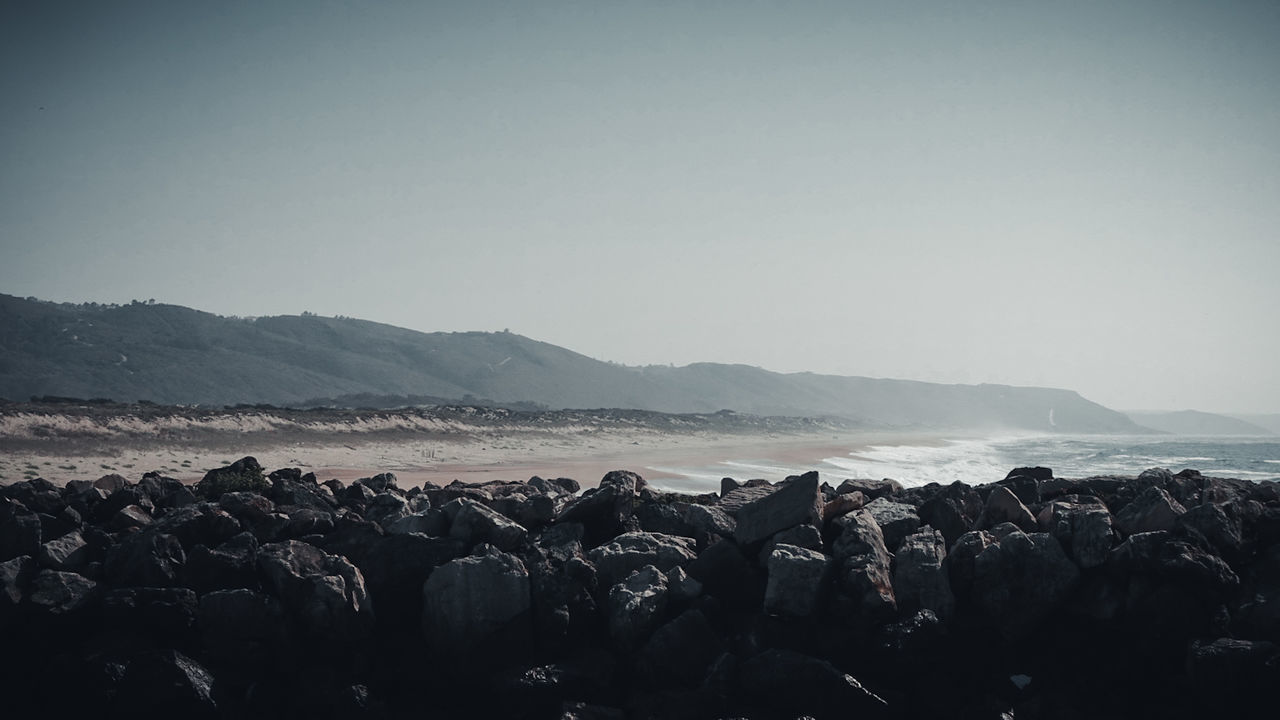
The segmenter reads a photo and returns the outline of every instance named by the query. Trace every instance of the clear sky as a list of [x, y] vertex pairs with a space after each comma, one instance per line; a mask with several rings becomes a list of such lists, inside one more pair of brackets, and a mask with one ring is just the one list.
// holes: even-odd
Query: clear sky
[[403, 2], [235, 1], [73, 2], [41, 0], [0, 5], [0, 292], [59, 301], [125, 302], [149, 298], [229, 315], [342, 314], [429, 331], [504, 329], [624, 364], [742, 362], [775, 370], [1067, 387], [1110, 407], [1280, 413], [1280, 3], [1273, 0], [1050, 2]]

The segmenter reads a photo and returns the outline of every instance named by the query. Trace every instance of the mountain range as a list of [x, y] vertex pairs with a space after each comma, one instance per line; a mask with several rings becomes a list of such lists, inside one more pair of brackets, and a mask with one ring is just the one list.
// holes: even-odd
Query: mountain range
[[164, 404], [222, 405], [256, 403], [296, 406], [347, 403], [359, 398], [422, 398], [551, 408], [629, 408], [672, 413], [734, 411], [765, 415], [834, 416], [876, 426], [1087, 433], [1142, 432], [1130, 418], [1068, 390], [997, 385], [950, 385], [901, 380], [774, 372], [746, 365], [699, 363], [681, 367], [659, 366], [632, 367], [596, 360], [570, 350], [507, 332], [425, 333], [363, 320], [308, 315], [247, 318], [225, 317], [180, 306], [136, 301], [128, 305], [62, 304], [0, 294], [0, 397], [21, 401], [33, 396], [107, 397], [120, 401], [144, 400]]

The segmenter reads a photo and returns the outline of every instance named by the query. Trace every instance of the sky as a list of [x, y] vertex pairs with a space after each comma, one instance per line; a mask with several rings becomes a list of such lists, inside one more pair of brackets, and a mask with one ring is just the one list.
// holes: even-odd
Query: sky
[[157, 300], [226, 315], [322, 314], [358, 317], [426, 331], [507, 330], [625, 365], [744, 362], [777, 371], [1062, 387], [1113, 408], [1280, 413], [1280, 3], [1271, 1], [767, 2], [259, 2], [18, 0], [0, 5], [0, 292], [63, 302]]

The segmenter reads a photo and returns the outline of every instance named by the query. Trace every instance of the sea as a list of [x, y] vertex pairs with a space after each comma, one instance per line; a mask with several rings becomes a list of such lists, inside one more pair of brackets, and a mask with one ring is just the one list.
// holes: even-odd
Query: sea
[[822, 479], [834, 485], [847, 478], [895, 479], [906, 487], [960, 481], [973, 485], [1002, 480], [1012, 468], [1028, 466], [1050, 467], [1056, 477], [1077, 478], [1106, 475], [1134, 476], [1146, 469], [1160, 467], [1176, 472], [1190, 468], [1210, 476], [1260, 481], [1280, 481], [1280, 437], [1190, 437], [1165, 435], [1119, 436], [1084, 436], [1040, 435], [1030, 436], [949, 439], [925, 445], [891, 445], [866, 447], [841, 455], [816, 459], [805, 468], [783, 467], [772, 461], [746, 458], [728, 459], [709, 466], [650, 468], [659, 472], [657, 477], [647, 478], [654, 485], [665, 490], [694, 493], [719, 491], [722, 476], [738, 479], [763, 478], [773, 482], [801, 471], [818, 470]]

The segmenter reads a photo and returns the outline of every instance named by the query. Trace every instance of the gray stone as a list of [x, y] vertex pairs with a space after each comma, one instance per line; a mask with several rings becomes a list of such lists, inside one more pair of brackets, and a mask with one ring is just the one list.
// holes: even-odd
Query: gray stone
[[843, 593], [852, 599], [866, 621], [871, 622], [891, 615], [896, 609], [896, 601], [891, 579], [891, 557], [885, 545], [883, 535], [874, 519], [865, 508], [836, 519], [835, 524], [841, 532], [833, 544], [833, 552], [837, 565], [838, 583]]
[[39, 572], [34, 578], [28, 600], [32, 606], [45, 613], [56, 616], [74, 613], [89, 606], [95, 598], [97, 583], [76, 573], [46, 569]]
[[63, 536], [45, 543], [41, 546], [37, 558], [42, 566], [58, 570], [72, 570], [83, 566], [88, 560], [89, 549], [88, 545], [79, 531], [73, 531]]
[[697, 557], [694, 540], [686, 537], [643, 532], [633, 532], [620, 535], [610, 542], [593, 549], [587, 555], [596, 568], [606, 588], [620, 581], [645, 565], [653, 565], [664, 573], [678, 566], [682, 566]]
[[[1177, 518], [1186, 512], [1185, 508], [1160, 487], [1152, 486], [1141, 493], [1131, 502], [1122, 508], [1115, 516], [1116, 527], [1127, 536], [1142, 533], [1171, 530], [1176, 526]], [[1144, 475], [1154, 472], [1149, 470]]]
[[635, 650], [647, 639], [651, 632], [664, 622], [669, 593], [666, 575], [652, 565], [647, 565], [634, 572], [621, 582], [611, 586], [609, 593], [609, 622], [610, 634], [619, 648], [628, 651]]
[[428, 643], [444, 652], [467, 655], [500, 635], [511, 634], [527, 636], [530, 631], [531, 598], [529, 574], [521, 560], [513, 555], [496, 552], [455, 559], [437, 568], [423, 584], [423, 607], [422, 628]]
[[1048, 532], [1059, 542], [1072, 560], [1082, 569], [1097, 567], [1105, 563], [1111, 550], [1114, 536], [1111, 515], [1106, 506], [1101, 504], [1055, 501], [1045, 505], [1038, 517], [1039, 527]]
[[921, 522], [915, 508], [911, 505], [891, 501], [882, 497], [872, 501], [865, 506], [865, 510], [871, 514], [882, 532], [886, 546], [890, 551], [894, 551], [905, 537], [915, 532], [920, 526]]
[[1011, 523], [1025, 532], [1033, 532], [1038, 529], [1035, 518], [1028, 509], [1008, 488], [1001, 486], [995, 486], [991, 490], [981, 514], [975, 524], [976, 529], [990, 529], [1002, 523]]
[[696, 531], [726, 537], [732, 537], [736, 527], [736, 520], [718, 507], [698, 504], [689, 504], [683, 514], [683, 519], [686, 524]]
[[312, 545], [294, 540], [264, 545], [257, 552], [257, 562], [264, 589], [279, 599], [304, 632], [315, 637], [324, 637], [339, 642], [359, 640], [372, 632], [373, 611], [363, 577], [359, 570], [344, 557], [328, 554]]
[[524, 542], [527, 536], [527, 530], [516, 522], [469, 498], [460, 498], [446, 505], [445, 513], [455, 510], [448, 535], [472, 545], [483, 542], [491, 544], [503, 551], [512, 551]]
[[380, 492], [366, 505], [363, 516], [367, 519], [377, 523], [384, 528], [398, 520], [411, 514], [408, 504], [401, 496], [388, 492]]
[[829, 573], [830, 560], [819, 551], [786, 544], [779, 544], [773, 549], [768, 562], [768, 579], [763, 607], [767, 613], [795, 617], [808, 617], [816, 614], [820, 606]]
[[741, 545], [748, 545], [765, 540], [780, 531], [802, 524], [817, 524], [821, 522], [823, 501], [819, 488], [818, 472], [810, 472], [786, 482], [769, 495], [742, 506], [736, 516], [735, 540]]
[[899, 608], [905, 612], [920, 610], [930, 610], [940, 619], [946, 620], [954, 613], [955, 603], [947, 570], [944, 566], [946, 555], [946, 541], [939, 531], [927, 527], [905, 539], [895, 555], [893, 586]]
[[973, 559], [973, 581], [968, 593], [974, 606], [995, 622], [1009, 638], [1023, 637], [1053, 612], [1078, 582], [1081, 571], [1066, 555], [1058, 541], [1046, 533], [1027, 534], [1014, 530], [983, 549]]

